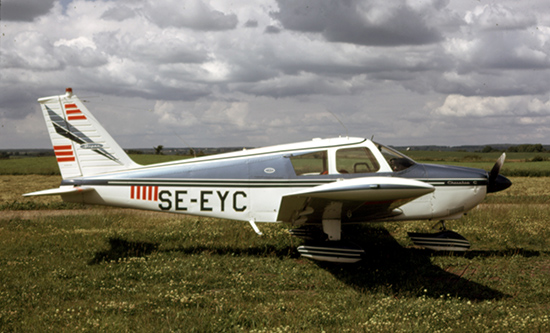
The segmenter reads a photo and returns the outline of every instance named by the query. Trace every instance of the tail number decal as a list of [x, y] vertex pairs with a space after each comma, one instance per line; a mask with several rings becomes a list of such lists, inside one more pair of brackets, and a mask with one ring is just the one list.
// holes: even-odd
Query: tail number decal
[[227, 191], [209, 191], [205, 190], [199, 192], [195, 195], [191, 195], [185, 190], [176, 190], [174, 191], [164, 190], [159, 192], [159, 209], [166, 211], [170, 210], [181, 211], [188, 211], [190, 206], [198, 206], [196, 210], [205, 211], [211, 211], [218, 210], [222, 212], [226, 211], [226, 209], [232, 209], [236, 212], [243, 212], [247, 209], [246, 202], [247, 194], [243, 191], [237, 191], [233, 192]]

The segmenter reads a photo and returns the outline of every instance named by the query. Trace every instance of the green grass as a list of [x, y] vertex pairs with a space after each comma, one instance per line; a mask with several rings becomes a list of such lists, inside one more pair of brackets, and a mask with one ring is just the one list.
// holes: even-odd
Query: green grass
[[140, 154], [131, 154], [130, 156], [136, 163], [145, 165], [157, 163], [167, 162], [179, 160], [184, 159], [192, 158], [192, 156], [169, 155], [160, 155]]
[[[489, 196], [485, 202], [460, 220], [448, 222], [447, 226], [467, 237], [472, 243], [471, 251], [463, 253], [437, 253], [413, 247], [405, 233], [428, 230], [434, 222], [423, 221], [347, 227], [343, 232], [366, 250], [365, 259], [354, 265], [320, 263], [300, 258], [296, 250], [301, 241], [288, 235], [285, 225], [258, 224], [264, 236], [257, 236], [248, 223], [99, 207], [89, 207], [85, 210], [31, 211], [0, 211], [0, 331], [99, 331], [272, 332], [277, 331], [426, 332], [501, 331], [542, 332], [550, 330], [550, 206], [545, 202], [550, 196], [546, 178], [512, 178], [514, 184], [510, 189]], [[58, 182], [59, 176], [1, 176], [0, 191], [8, 202], [19, 200], [19, 191], [35, 190], [31, 187]], [[43, 203], [55, 205], [60, 199]]]
[[0, 175], [27, 175], [31, 174], [48, 175], [58, 175], [60, 174], [56, 158], [52, 156], [40, 157], [18, 158], [4, 159], [0, 160]]
[[[418, 161], [446, 161], [450, 162], [453, 161], [457, 162], [462, 161], [476, 161], [495, 162], [503, 152], [494, 152], [486, 153], [470, 152], [448, 151], [420, 151], [412, 150], [410, 151], [403, 151], [404, 154]], [[516, 152], [507, 152], [506, 155], [508, 161], [531, 161], [535, 156], [540, 156], [546, 159], [550, 159], [550, 153], [546, 152], [529, 152], [531, 153], [523, 152], [520, 153]]]
[[[472, 251], [465, 254], [438, 254], [408, 247], [409, 242], [393, 235], [420, 228], [422, 223], [407, 227], [403, 224], [378, 225], [348, 229], [367, 251], [367, 257], [357, 265], [322, 264], [299, 258], [295, 249], [299, 242], [287, 234], [282, 225], [260, 225], [265, 236], [259, 238], [246, 223], [194, 218], [181, 219], [170, 215], [149, 215], [140, 217], [140, 213], [97, 210], [78, 216], [56, 217], [40, 216], [30, 220], [15, 219], [1, 220], [0, 277], [0, 327], [8, 331], [49, 331], [53, 330], [90, 331], [266, 331], [480, 331], [545, 331], [549, 329], [550, 271], [548, 247], [549, 229], [539, 218], [520, 212], [508, 220], [501, 220], [510, 210], [495, 217], [490, 214], [491, 224], [483, 228], [487, 213], [476, 213], [454, 227], [476, 242]], [[534, 217], [523, 237], [506, 231], [511, 226], [528, 221]], [[517, 225], [513, 233], [523, 228]]]
[[[410, 151], [405, 153], [420, 163], [424, 163], [445, 164], [490, 170], [501, 153], [477, 153], [455, 152], [414, 151]], [[511, 177], [550, 177], [550, 161], [547, 153], [507, 153], [507, 160], [502, 169], [502, 174]], [[20, 158], [0, 160], [0, 175], [60, 175], [55, 157], [49, 156], [47, 157], [40, 157]], [[190, 158], [190, 156], [168, 155], [131, 154], [130, 157], [137, 163], [146, 165], [156, 163], [166, 162]], [[534, 158], [540, 156], [544, 161], [536, 162], [529, 162]]]
[[[60, 175], [58, 165], [55, 157], [51, 156], [41, 157], [18, 158], [4, 159], [0, 160], [0, 175], [28, 175], [32, 174], [39, 175]], [[157, 155], [135, 154], [131, 154], [130, 156], [136, 163], [145, 165], [150, 164], [166, 162], [183, 159], [190, 158], [190, 156], [169, 155]]]
[[[410, 151], [405, 153], [420, 163], [426, 163], [443, 164], [478, 168], [486, 170], [490, 170], [501, 153], [477, 153], [453, 152]], [[550, 177], [550, 163], [546, 153], [507, 153], [507, 159], [501, 172], [506, 176], [519, 177]], [[33, 157], [31, 158], [21, 158], [0, 160], [0, 175], [60, 175], [55, 157]], [[137, 163], [145, 165], [190, 158], [191, 156], [163, 155], [132, 154], [130, 157]], [[544, 161], [536, 162], [529, 162], [537, 156], [541, 156]]]

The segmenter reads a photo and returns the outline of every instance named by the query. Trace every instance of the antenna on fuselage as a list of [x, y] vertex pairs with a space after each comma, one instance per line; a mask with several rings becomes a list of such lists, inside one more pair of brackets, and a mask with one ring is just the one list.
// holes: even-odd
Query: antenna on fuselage
[[345, 130], [346, 134], [346, 137], [350, 138], [349, 137], [349, 133], [347, 128], [344, 124], [334, 113], [327, 109], [326, 111], [328, 111], [342, 126]]
[[194, 156], [194, 158], [197, 158], [195, 149], [190, 146], [181, 136], [176, 133], [177, 132], [172, 131], [172, 133], [182, 141], [190, 150], [190, 152], [192, 152]]

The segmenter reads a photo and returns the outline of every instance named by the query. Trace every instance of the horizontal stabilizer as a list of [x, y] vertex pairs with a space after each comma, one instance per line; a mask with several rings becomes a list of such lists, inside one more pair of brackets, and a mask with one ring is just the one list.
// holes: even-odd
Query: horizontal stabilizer
[[35, 196], [60, 195], [64, 194], [77, 193], [82, 193], [95, 190], [91, 187], [82, 187], [66, 186], [62, 186], [58, 188], [57, 188], [38, 191], [29, 193], [23, 194], [24, 197]]

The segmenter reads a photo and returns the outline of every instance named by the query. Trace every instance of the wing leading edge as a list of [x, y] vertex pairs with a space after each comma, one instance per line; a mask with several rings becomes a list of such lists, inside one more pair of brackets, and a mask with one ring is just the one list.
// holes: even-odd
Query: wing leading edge
[[357, 222], [398, 215], [401, 212], [397, 208], [406, 203], [426, 194], [433, 192], [435, 189], [432, 185], [416, 180], [394, 177], [364, 177], [333, 182], [283, 196], [278, 213], [278, 221], [289, 222], [299, 225], [311, 222], [320, 222], [326, 215], [327, 208], [334, 211], [334, 207], [338, 207], [341, 220], [349, 222]]

